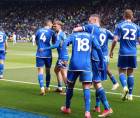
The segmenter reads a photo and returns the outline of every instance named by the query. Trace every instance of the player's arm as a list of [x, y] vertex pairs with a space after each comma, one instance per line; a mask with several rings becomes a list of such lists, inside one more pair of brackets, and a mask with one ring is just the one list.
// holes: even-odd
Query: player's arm
[[4, 41], [5, 39], [5, 52], [7, 53], [8, 44], [8, 40], [7, 42], [8, 38], [6, 34], [5, 33], [4, 39], [5, 37]]
[[61, 60], [65, 62], [66, 61], [68, 61], [68, 47], [72, 42], [72, 37], [71, 36], [65, 40], [62, 46], [61, 56]]
[[114, 35], [111, 31], [107, 30], [107, 33], [108, 39], [113, 40], [114, 39]]
[[79, 26], [81, 27], [75, 27], [73, 30], [73, 32], [76, 32], [83, 31], [83, 27]]
[[111, 47], [109, 55], [111, 59], [112, 57], [113, 59], [113, 52], [116, 45], [118, 41], [119, 37], [119, 27], [117, 26], [115, 30], [114, 35], [113, 41]]

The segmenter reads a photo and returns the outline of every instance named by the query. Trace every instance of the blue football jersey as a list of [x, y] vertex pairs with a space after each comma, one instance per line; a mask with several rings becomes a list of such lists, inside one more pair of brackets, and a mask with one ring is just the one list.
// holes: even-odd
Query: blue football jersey
[[[50, 47], [51, 43], [52, 40], [54, 42], [56, 39], [55, 33], [52, 29], [48, 28], [43, 28], [39, 29], [36, 33], [36, 40], [37, 48], [36, 57], [47, 58], [51, 58], [52, 57], [52, 53], [51, 49], [45, 50], [47, 47]], [[39, 51], [39, 49], [45, 49], [43, 51]]]
[[140, 28], [135, 24], [131, 22], [127, 21], [122, 21], [124, 22], [119, 23], [116, 28], [114, 32], [114, 35], [119, 37], [120, 44], [119, 55], [126, 56], [136, 56], [137, 52], [136, 45], [137, 40], [140, 36]]
[[109, 38], [111, 40], [113, 40], [114, 36], [114, 34], [110, 31], [104, 28], [100, 28], [100, 33], [99, 38], [100, 42], [99, 40], [102, 50], [102, 51], [104, 55], [104, 56], [108, 56], [108, 42]]
[[[99, 40], [100, 31], [98, 26], [93, 24], [88, 24], [82, 27], [84, 29], [82, 30], [91, 34], [98, 40]], [[99, 61], [99, 58], [96, 50], [92, 50], [92, 59], [96, 61]]]
[[91, 49], [94, 48], [95, 50], [98, 49], [101, 51], [99, 42], [98, 42], [96, 38], [92, 35], [86, 32], [77, 32], [79, 33], [74, 33], [71, 35], [69, 37], [64, 43], [62, 47], [63, 51], [61, 52], [63, 53], [62, 56], [62, 60], [67, 60], [67, 45], [73, 44], [72, 45], [72, 55], [70, 60], [69, 69], [69, 70], [78, 71], [91, 71]]
[[5, 41], [7, 40], [6, 35], [4, 32], [0, 31], [0, 51], [5, 51]]

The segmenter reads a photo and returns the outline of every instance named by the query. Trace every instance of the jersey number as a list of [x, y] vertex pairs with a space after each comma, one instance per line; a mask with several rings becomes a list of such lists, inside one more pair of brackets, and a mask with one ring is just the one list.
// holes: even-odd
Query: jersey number
[[0, 42], [3, 42], [3, 35], [0, 35]]
[[44, 43], [46, 40], [46, 38], [45, 33], [42, 33], [40, 37], [41, 41], [42, 39]]
[[89, 40], [86, 38], [80, 39], [82, 38], [77, 38], [75, 39], [79, 42], [78, 43], [77, 51], [88, 51], [89, 49]]
[[104, 34], [100, 34], [99, 38], [101, 43], [101, 46], [103, 46], [106, 39], [106, 35]]
[[[135, 40], [136, 37], [136, 34], [135, 33], [136, 33], [136, 30], [132, 29], [123, 28], [123, 31], [125, 31], [125, 34], [124, 34], [123, 39], [126, 39], [126, 40]], [[129, 36], [129, 33], [131, 33], [131, 35]], [[131, 37], [130, 36], [131, 36]]]

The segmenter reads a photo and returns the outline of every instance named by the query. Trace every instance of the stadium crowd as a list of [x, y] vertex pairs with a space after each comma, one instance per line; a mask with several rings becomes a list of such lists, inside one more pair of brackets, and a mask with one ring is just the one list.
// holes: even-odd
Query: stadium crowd
[[[46, 18], [54, 19], [57, 18], [61, 20], [65, 23], [64, 28], [64, 30], [68, 33], [70, 33], [73, 27], [77, 25], [77, 24], [86, 23], [88, 19], [87, 19], [90, 14], [94, 13], [98, 13], [102, 17], [103, 25], [107, 28], [111, 30], [113, 30], [115, 25], [122, 17], [122, 11], [127, 8], [131, 8], [134, 12], [136, 17], [135, 21], [139, 26], [140, 22], [140, 8], [138, 5], [138, 0], [134, 1], [136, 2], [134, 4], [132, 0], [127, 1], [123, 0], [115, 2], [117, 0], [108, 0], [108, 2], [106, 1], [102, 1], [95, 4], [90, 4], [82, 5], [86, 3], [76, 6], [75, 5], [63, 4], [60, 3], [54, 6], [54, 4], [50, 5], [46, 4], [42, 2], [40, 3], [32, 2], [32, 5], [28, 4], [28, 5], [19, 4], [21, 5], [16, 4], [12, 4], [11, 3], [12, 7], [4, 6], [1, 9], [1, 17], [2, 15], [0, 22], [5, 31], [10, 35], [11, 35], [11, 33], [15, 32], [17, 36], [17, 39], [30, 37], [33, 32], [38, 28], [41, 27], [42, 21]], [[5, 7], [7, 7], [6, 11]], [[3, 4], [6, 5], [8, 4]]]

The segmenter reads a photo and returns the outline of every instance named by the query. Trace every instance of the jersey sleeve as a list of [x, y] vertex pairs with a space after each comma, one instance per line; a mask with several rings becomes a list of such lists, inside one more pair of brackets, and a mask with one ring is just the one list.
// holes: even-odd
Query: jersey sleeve
[[114, 35], [111, 31], [107, 30], [107, 33], [108, 39], [113, 40], [114, 36]]
[[74, 36], [69, 36], [64, 42], [62, 46], [61, 57], [62, 60], [64, 61], [68, 61], [68, 50], [67, 46], [68, 46], [72, 43], [73, 37]]
[[119, 36], [119, 33], [120, 29], [118, 24], [115, 29], [114, 34], [115, 36]]
[[89, 25], [88, 24], [83, 26], [82, 27], [83, 31], [88, 32], [89, 30]]

